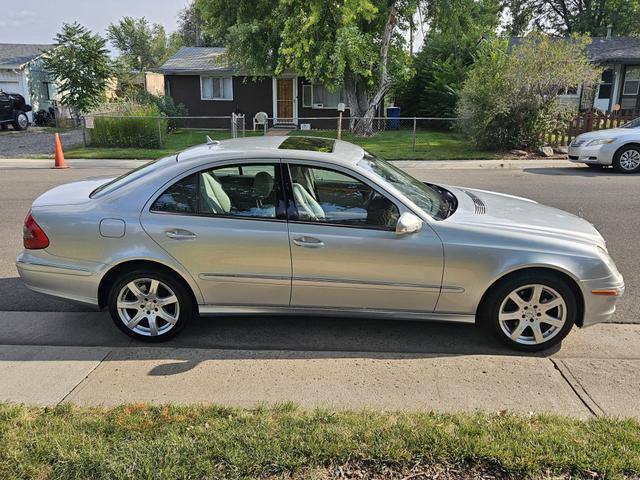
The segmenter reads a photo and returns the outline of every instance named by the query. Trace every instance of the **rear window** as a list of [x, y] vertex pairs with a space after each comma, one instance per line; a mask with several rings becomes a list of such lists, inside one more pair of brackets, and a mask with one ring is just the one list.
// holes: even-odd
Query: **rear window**
[[90, 197], [91, 198], [105, 194], [115, 190], [128, 183], [144, 176], [152, 172], [157, 170], [160, 166], [159, 160], [154, 160], [141, 166], [129, 171], [106, 183], [100, 186], [91, 192]]

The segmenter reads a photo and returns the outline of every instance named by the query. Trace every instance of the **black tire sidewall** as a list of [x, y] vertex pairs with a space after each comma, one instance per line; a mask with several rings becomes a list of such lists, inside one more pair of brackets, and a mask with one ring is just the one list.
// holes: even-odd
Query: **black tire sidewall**
[[623, 147], [616, 152], [614, 156], [613, 163], [614, 170], [619, 173], [630, 173], [628, 174], [640, 172], [640, 165], [632, 170], [628, 170], [623, 168], [620, 164], [620, 158], [624, 152], [630, 150], [634, 150], [640, 153], [640, 145], [635, 145], [630, 145]]
[[[112, 319], [118, 328], [126, 334], [133, 338], [141, 341], [154, 343], [169, 340], [179, 333], [185, 326], [189, 319], [194, 316], [195, 306], [191, 296], [182, 283], [173, 276], [162, 271], [148, 270], [144, 269], [142, 270], [136, 270], [123, 274], [114, 281], [109, 291], [107, 305]], [[171, 288], [178, 299], [180, 307], [180, 312], [177, 323], [171, 330], [164, 334], [153, 337], [141, 335], [128, 328], [122, 321], [119, 316], [117, 309], [117, 298], [120, 291], [127, 283], [140, 278], [146, 278], [157, 279]]]
[[[571, 330], [576, 322], [578, 311], [578, 301], [573, 290], [560, 276], [544, 272], [538, 273], [526, 273], [513, 275], [495, 285], [486, 297], [482, 311], [483, 320], [485, 325], [498, 340], [510, 347], [521, 351], [530, 352], [542, 351], [550, 348], [560, 343]], [[507, 337], [501, 328], [498, 319], [499, 310], [505, 297], [519, 287], [535, 283], [550, 287], [562, 296], [567, 306], [567, 319], [565, 324], [557, 335], [545, 343], [538, 345], [523, 345], [516, 342]]]

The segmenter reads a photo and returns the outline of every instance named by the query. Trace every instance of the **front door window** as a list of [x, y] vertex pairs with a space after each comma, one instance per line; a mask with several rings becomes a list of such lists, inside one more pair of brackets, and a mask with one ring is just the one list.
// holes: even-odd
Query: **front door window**
[[393, 230], [400, 215], [398, 207], [383, 195], [361, 181], [343, 173], [332, 170], [302, 165], [291, 165], [290, 170], [293, 195], [296, 207], [297, 220], [337, 225], [387, 230]]

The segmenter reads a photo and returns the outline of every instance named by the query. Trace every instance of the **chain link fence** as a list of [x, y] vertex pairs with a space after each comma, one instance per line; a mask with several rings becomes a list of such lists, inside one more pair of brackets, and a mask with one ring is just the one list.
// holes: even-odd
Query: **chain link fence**
[[229, 116], [194, 116], [166, 117], [107, 115], [85, 116], [82, 120], [83, 136], [86, 146], [113, 147], [125, 148], [129, 147], [179, 149], [204, 142], [207, 136], [216, 140], [265, 135], [306, 135], [340, 139], [361, 143], [365, 141], [382, 144], [389, 149], [396, 147], [406, 151], [421, 152], [443, 143], [453, 141], [457, 136], [459, 118], [419, 117], [345, 117], [333, 116], [301, 117], [294, 119], [276, 119], [268, 117], [248, 117], [242, 114], [233, 114]]

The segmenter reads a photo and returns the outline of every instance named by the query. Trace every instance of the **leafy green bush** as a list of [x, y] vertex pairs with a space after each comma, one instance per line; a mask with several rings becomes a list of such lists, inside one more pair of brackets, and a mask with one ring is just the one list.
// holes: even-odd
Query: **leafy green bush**
[[[160, 96], [154, 95], [143, 90], [139, 90], [134, 95], [134, 101], [135, 101], [143, 105], [151, 105], [157, 107], [160, 113], [168, 117], [181, 117], [188, 116], [188, 108], [183, 104], [176, 104], [172, 97], [164, 95]], [[167, 119], [169, 131], [174, 131], [178, 128], [180, 121], [172, 118]]]
[[168, 123], [166, 119], [162, 118], [159, 110], [156, 106], [142, 105], [125, 105], [117, 114], [106, 116], [95, 116], [94, 127], [90, 132], [90, 146], [95, 147], [115, 147], [125, 148], [129, 147], [146, 148], [161, 148], [163, 138], [168, 130]]
[[539, 148], [544, 133], [555, 129], [577, 111], [577, 105], [570, 107], [561, 104], [557, 98], [567, 90], [582, 85], [594, 85], [599, 75], [599, 69], [590, 64], [584, 52], [589, 40], [584, 37], [573, 37], [569, 39], [555, 39], [537, 34], [530, 34], [509, 52], [506, 39], [494, 39], [486, 41], [482, 47], [462, 89], [457, 113], [462, 119], [461, 128], [479, 147], [497, 150], [515, 148]]

